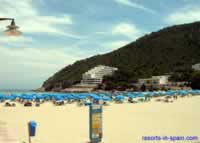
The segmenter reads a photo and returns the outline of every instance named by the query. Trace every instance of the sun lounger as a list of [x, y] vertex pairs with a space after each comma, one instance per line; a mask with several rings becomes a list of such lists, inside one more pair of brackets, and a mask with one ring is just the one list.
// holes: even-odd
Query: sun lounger
[[163, 101], [163, 99], [156, 99], [155, 101], [159, 102]]
[[12, 107], [11, 103], [7, 102], [6, 102], [4, 106], [7, 107]]
[[30, 102], [25, 102], [24, 105], [26, 107], [31, 107], [32, 105], [32, 103]]

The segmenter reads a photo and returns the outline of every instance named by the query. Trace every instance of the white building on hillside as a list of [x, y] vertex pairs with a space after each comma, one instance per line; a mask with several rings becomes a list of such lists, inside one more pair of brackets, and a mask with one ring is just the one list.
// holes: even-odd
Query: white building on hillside
[[104, 76], [111, 75], [115, 72], [113, 71], [119, 70], [116, 68], [102, 65], [99, 65], [95, 67], [83, 74], [82, 77], [81, 84], [98, 84], [102, 83], [103, 79]]
[[200, 63], [198, 63], [193, 65], [192, 64], [192, 69], [197, 70], [195, 71], [200, 71]]
[[153, 76], [150, 78], [144, 79], [140, 79], [139, 78], [138, 83], [142, 85], [143, 84], [147, 84], [160, 85], [164, 85], [168, 84], [169, 75], [164, 75], [160, 76]]

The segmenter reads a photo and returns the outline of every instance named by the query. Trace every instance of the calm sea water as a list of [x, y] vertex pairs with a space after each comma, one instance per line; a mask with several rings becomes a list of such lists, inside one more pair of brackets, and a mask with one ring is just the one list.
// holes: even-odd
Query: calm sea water
[[1, 90], [0, 88], [0, 93], [8, 95], [12, 93], [30, 93], [34, 92], [30, 90], [23, 90], [19, 89], [21, 90], [15, 89], [11, 89]]
[[[10, 89], [6, 90], [8, 89], [4, 90], [0, 89], [0, 94], [9, 95], [13, 93], [36, 93], [40, 94], [49, 93], [53, 93], [51, 92], [38, 92], [30, 90], [24, 89], [26, 90], [19, 89], [21, 90], [15, 89]], [[53, 92], [56, 93], [60, 93], [58, 92]]]

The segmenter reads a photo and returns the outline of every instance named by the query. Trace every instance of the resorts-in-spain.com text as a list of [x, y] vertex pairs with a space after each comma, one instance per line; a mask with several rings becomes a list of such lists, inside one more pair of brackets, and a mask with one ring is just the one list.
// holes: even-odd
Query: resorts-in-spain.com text
[[198, 136], [142, 136], [142, 140], [145, 141], [174, 141], [172, 142], [181, 141], [199, 141], [199, 140]]

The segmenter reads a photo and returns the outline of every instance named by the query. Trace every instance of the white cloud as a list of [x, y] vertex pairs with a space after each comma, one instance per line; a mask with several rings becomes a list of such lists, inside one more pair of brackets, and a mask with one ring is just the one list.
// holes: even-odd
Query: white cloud
[[19, 23], [21, 27], [22, 31], [26, 32], [37, 33], [43, 33], [47, 32], [56, 34], [63, 34], [64, 32], [61, 28], [57, 28], [57, 26], [61, 25], [65, 25], [72, 24], [72, 21], [70, 17], [68, 16], [52, 17], [54, 16], [34, 16], [30, 18], [28, 18], [23, 20], [23, 22], [20, 21]]
[[114, 50], [122, 47], [123, 46], [124, 46], [130, 43], [130, 41], [113, 41], [111, 42], [110, 42], [103, 44], [103, 47], [108, 48]]
[[165, 21], [168, 23], [173, 24], [181, 24], [193, 22], [198, 21], [200, 20], [200, 7], [192, 6], [193, 7], [189, 6], [191, 7], [186, 7], [178, 10], [173, 13], [172, 13], [166, 17]]
[[111, 40], [113, 41], [103, 43], [101, 46], [102, 47], [108, 50], [109, 53], [111, 51], [107, 49], [109, 49], [114, 50], [126, 45], [140, 37], [145, 33], [144, 31], [138, 28], [133, 24], [128, 23], [124, 22], [125, 23], [120, 23], [116, 25], [114, 25], [111, 29], [111, 31], [106, 31], [108, 32], [102, 31], [94, 33], [98, 35], [109, 36], [120, 36], [120, 38], [126, 38], [126, 40]]
[[5, 16], [18, 17], [25, 17], [29, 15], [30, 16], [37, 15], [38, 13], [37, 9], [34, 6], [33, 8], [33, 4], [32, 0], [22, 0], [15, 2], [14, 2], [11, 0], [0, 0], [1, 5], [0, 6], [1, 9], [0, 16], [4, 16], [5, 18]]
[[29, 43], [34, 41], [32, 37], [18, 36], [20, 37], [12, 36], [0, 36], [0, 45], [6, 43], [10, 43], [8, 44], [12, 43], [16, 43], [14, 44], [19, 43]]
[[85, 56], [80, 54], [82, 53], [73, 53], [73, 49], [55, 48], [6, 48], [0, 47], [0, 54], [1, 52], [0, 61], [1, 68], [0, 73], [0, 81], [3, 81], [1, 85], [0, 84], [0, 88], [9, 88], [7, 87], [13, 88], [11, 87], [18, 88], [35, 88], [39, 87], [41, 83], [45, 80], [51, 75], [59, 70], [65, 66], [69, 64], [71, 64], [77, 60], [84, 57]]
[[125, 23], [121, 23], [117, 25], [115, 25], [112, 29], [112, 34], [115, 35], [120, 35], [125, 36], [131, 39], [131, 40], [135, 40], [136, 39], [140, 36], [141, 36], [141, 32], [142, 33], [134, 24]]
[[151, 13], [155, 13], [155, 11], [148, 8], [140, 4], [133, 2], [129, 0], [113, 0], [116, 2], [123, 5], [131, 7], [145, 11]]
[[[20, 30], [26, 33], [45, 33], [57, 35], [63, 35], [68, 36], [73, 38], [77, 38], [79, 39], [80, 37], [70, 32], [64, 31], [63, 27], [68, 27], [73, 24], [73, 20], [72, 19], [69, 15], [51, 16], [47, 16], [41, 15], [40, 11], [33, 5], [33, 1], [31, 0], [22, 0], [15, 2], [12, 1], [14, 0], [0, 0], [1, 5], [0, 6], [1, 11], [0, 12], [0, 17], [8, 17], [15, 18], [16, 20], [16, 24], [20, 26]], [[4, 22], [4, 26], [8, 25], [8, 23]]]

